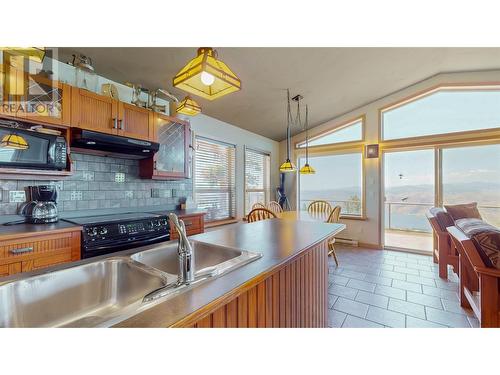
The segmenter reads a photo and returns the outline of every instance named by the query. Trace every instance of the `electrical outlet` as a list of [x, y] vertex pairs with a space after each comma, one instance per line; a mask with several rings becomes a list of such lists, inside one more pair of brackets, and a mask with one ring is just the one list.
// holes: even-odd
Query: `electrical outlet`
[[81, 191], [71, 191], [70, 196], [70, 200], [74, 201], [78, 200], [82, 200], [82, 197], [83, 195]]
[[26, 194], [25, 191], [21, 190], [19, 191], [9, 191], [9, 202], [12, 203], [20, 203], [25, 202], [26, 198]]
[[125, 181], [125, 174], [120, 172], [116, 172], [115, 175], [115, 182], [120, 183], [126, 182]]
[[84, 171], [83, 174], [83, 180], [88, 181], [93, 181], [94, 179], [94, 172], [86, 171]]
[[129, 198], [129, 199], [133, 198], [133, 191], [125, 191], [125, 198]]

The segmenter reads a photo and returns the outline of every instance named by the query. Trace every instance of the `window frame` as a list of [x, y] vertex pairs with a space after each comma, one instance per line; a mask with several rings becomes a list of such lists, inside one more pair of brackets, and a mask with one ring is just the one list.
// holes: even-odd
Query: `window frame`
[[[366, 158], [364, 152], [364, 145], [358, 146], [357, 147], [343, 148], [332, 149], [313, 152], [309, 151], [309, 157], [315, 157], [354, 154], [361, 154], [361, 215], [341, 214], [340, 218], [346, 220], [367, 220], [366, 211]], [[296, 184], [296, 207], [300, 207], [301, 195], [300, 184], [301, 176], [299, 173]], [[305, 149], [304, 152], [296, 154], [296, 162], [299, 166], [300, 158], [305, 156]], [[338, 144], [332, 144], [336, 146]]]
[[[318, 150], [330, 148], [341, 148], [359, 144], [364, 142], [366, 137], [365, 135], [366, 131], [366, 114], [361, 115], [339, 123], [322, 132], [308, 138], [309, 142], [317, 139], [331, 134], [335, 132], [348, 127], [358, 122], [361, 122], [361, 139], [359, 140], [339, 142], [337, 143], [330, 143], [322, 145], [309, 146], [309, 150]], [[300, 141], [295, 142], [294, 146], [295, 150], [305, 150], [305, 147], [299, 147], [299, 145], [305, 144], [305, 138]]]
[[[245, 145], [244, 148], [244, 160], [243, 164], [244, 174], [243, 192], [244, 204], [243, 202], [245, 216], [250, 210], [247, 206], [247, 192], [259, 192], [263, 191], [265, 198], [265, 203], [267, 207], [267, 205], [271, 199], [271, 186], [272, 182], [271, 165], [271, 152], [252, 147]], [[269, 161], [268, 176], [269, 186], [267, 190], [265, 189], [247, 189], [246, 170], [247, 166], [246, 161], [247, 163], [247, 151], [258, 153], [269, 157]]]
[[[234, 172], [233, 176], [234, 184], [234, 190], [233, 188], [234, 196], [230, 201], [228, 207], [230, 207], [229, 212], [231, 215], [231, 210], [233, 214], [226, 218], [213, 220], [206, 220], [205, 218], [205, 223], [211, 226], [216, 225], [220, 222], [224, 222], [234, 220], [237, 218], [237, 200], [238, 196], [237, 189], [237, 163], [238, 159], [237, 154], [237, 145], [227, 142], [201, 135], [195, 134], [194, 137], [193, 167], [192, 179], [193, 189], [193, 200], [196, 196], [196, 175], [197, 153], [197, 143], [198, 139], [223, 146], [230, 147], [234, 149], [234, 163], [233, 168]], [[235, 206], [232, 207], [233, 201]]]
[[385, 139], [384, 134], [384, 113], [395, 109], [429, 96], [437, 92], [446, 90], [465, 91], [479, 90], [484, 91], [500, 91], [500, 82], [490, 82], [486, 83], [442, 83], [423, 90], [379, 108], [378, 112], [379, 126], [379, 144], [382, 144], [384, 148], [389, 147], [398, 147], [412, 145], [416, 146], [442, 144], [464, 141], [479, 141], [495, 137], [500, 137], [500, 129], [480, 129], [430, 135], [415, 136], [405, 138], [389, 139]]

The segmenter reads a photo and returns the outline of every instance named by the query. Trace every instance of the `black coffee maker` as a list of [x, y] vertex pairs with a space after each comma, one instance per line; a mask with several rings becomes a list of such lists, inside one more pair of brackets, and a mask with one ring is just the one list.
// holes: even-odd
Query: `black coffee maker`
[[25, 222], [35, 224], [53, 223], [58, 221], [58, 213], [56, 201], [57, 199], [57, 190], [55, 185], [39, 185], [37, 186], [30, 186], [26, 187], [26, 190], [28, 198], [28, 202], [22, 207], [21, 212], [25, 218]]

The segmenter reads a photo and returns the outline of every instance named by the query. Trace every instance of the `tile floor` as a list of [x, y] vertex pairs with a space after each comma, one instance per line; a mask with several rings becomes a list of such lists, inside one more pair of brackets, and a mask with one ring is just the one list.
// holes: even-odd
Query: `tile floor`
[[329, 261], [329, 326], [349, 328], [362, 327], [436, 328], [457, 327], [464, 328], [477, 327], [479, 323], [471, 311], [461, 308], [458, 298], [458, 278], [451, 272], [448, 280], [439, 279], [437, 265], [433, 263], [432, 257], [428, 256], [395, 251], [367, 249], [336, 245], [337, 253], [340, 265], [336, 268], [333, 259]]

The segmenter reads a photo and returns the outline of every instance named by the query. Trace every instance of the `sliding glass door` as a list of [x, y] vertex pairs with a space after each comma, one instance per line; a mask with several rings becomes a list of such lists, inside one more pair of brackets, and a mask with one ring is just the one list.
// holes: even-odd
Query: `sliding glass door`
[[384, 243], [386, 247], [401, 248], [432, 252], [432, 240], [431, 229], [425, 215], [435, 202], [435, 149], [430, 149], [388, 152], [384, 153], [384, 223]]
[[429, 207], [477, 202], [480, 213], [485, 221], [496, 226], [500, 226], [500, 144], [437, 146], [423, 150], [385, 151], [384, 156], [384, 243], [386, 247], [426, 251], [432, 252], [431, 230], [425, 215]]
[[480, 213], [484, 220], [495, 226], [500, 226], [500, 144], [489, 145], [446, 148], [442, 149], [442, 200], [444, 204], [459, 204], [464, 203], [477, 202]]

